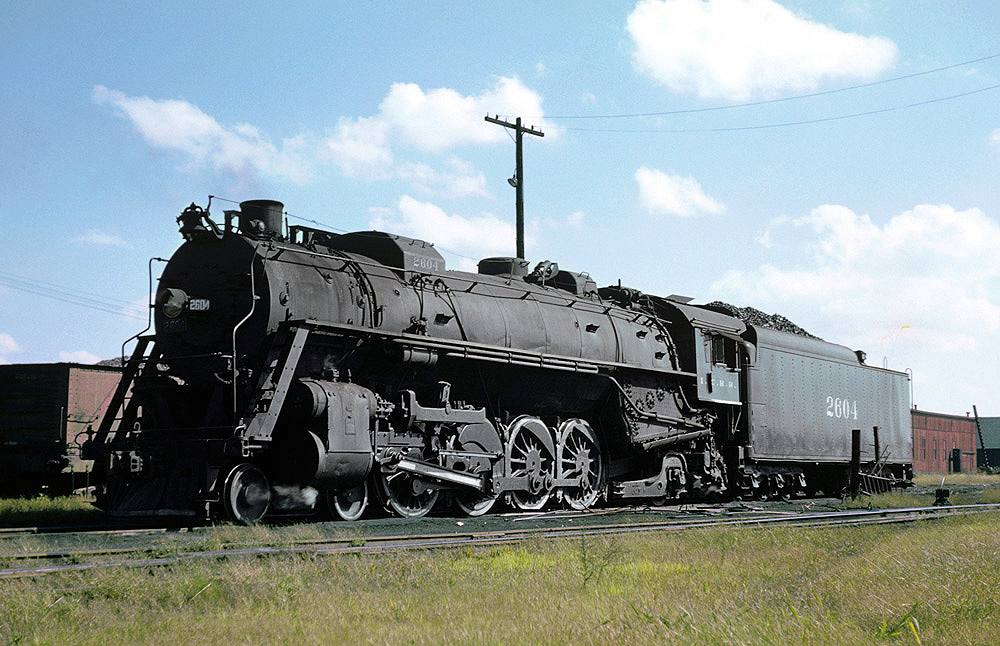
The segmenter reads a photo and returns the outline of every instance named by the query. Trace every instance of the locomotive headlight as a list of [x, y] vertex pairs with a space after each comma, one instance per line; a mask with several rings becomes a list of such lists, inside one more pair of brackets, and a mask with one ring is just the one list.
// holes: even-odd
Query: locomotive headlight
[[175, 288], [164, 288], [159, 291], [157, 295], [157, 304], [164, 316], [171, 319], [175, 318], [184, 310], [188, 303], [189, 297], [183, 290]]

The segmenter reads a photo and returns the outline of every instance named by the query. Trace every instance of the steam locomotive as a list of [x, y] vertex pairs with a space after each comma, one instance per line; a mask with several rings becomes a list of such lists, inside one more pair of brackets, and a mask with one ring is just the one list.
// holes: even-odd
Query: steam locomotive
[[582, 510], [605, 500], [653, 502], [731, 497], [777, 498], [839, 492], [846, 485], [852, 429], [865, 429], [860, 458], [889, 479], [912, 476], [908, 375], [864, 364], [863, 352], [757, 326], [684, 298], [654, 296], [621, 285], [598, 288], [589, 275], [542, 262], [533, 267], [522, 258], [486, 258], [473, 273], [447, 270], [445, 260], [428, 242], [377, 231], [338, 234], [303, 226], [283, 226], [281, 202], [252, 199], [216, 224], [208, 209], [192, 204], [177, 218], [184, 241], [163, 269], [152, 305], [155, 334], [140, 333], [105, 422], [83, 446], [104, 481], [97, 505], [115, 515], [190, 515], [253, 523], [268, 515], [326, 509], [348, 521], [363, 515], [371, 499], [397, 516], [418, 517], [448, 501], [470, 516], [485, 514], [499, 499], [519, 510], [538, 510], [557, 502]]

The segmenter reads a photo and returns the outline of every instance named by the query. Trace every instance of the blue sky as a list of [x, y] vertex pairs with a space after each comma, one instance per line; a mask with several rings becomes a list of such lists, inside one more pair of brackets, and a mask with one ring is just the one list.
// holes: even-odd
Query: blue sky
[[290, 214], [343, 230], [383, 229], [435, 242], [452, 268], [471, 268], [481, 256], [513, 254], [513, 141], [502, 128], [482, 121], [486, 113], [523, 118], [546, 136], [525, 138], [527, 257], [655, 293], [721, 300], [783, 314], [822, 338], [867, 351], [870, 363], [914, 371], [914, 402], [924, 410], [1000, 416], [997, 362], [1000, 357], [1000, 111], [1000, 10], [994, 2], [697, 0], [622, 2], [389, 3], [13, 2], [0, 19], [0, 120], [6, 127], [0, 150], [0, 362], [92, 361], [117, 355], [122, 342], [145, 326], [148, 258], [169, 256], [181, 241], [173, 218], [192, 200], [204, 206], [209, 194], [236, 201], [257, 198], [281, 199]]

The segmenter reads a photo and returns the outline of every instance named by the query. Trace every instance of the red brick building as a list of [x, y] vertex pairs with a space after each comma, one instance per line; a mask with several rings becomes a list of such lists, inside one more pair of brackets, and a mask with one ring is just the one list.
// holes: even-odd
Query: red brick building
[[[975, 472], [977, 468], [976, 453], [978, 446], [978, 435], [973, 417], [951, 415], [921, 411], [914, 409], [911, 414], [913, 435], [913, 468], [916, 473], [932, 473]], [[959, 450], [960, 464], [952, 462], [955, 449]]]

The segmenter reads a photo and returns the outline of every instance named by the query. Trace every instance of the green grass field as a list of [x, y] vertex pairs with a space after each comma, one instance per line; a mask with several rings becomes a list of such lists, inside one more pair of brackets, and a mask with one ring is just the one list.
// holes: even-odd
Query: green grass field
[[871, 496], [862, 496], [855, 500], [845, 499], [842, 505], [847, 508], [867, 508], [884, 509], [928, 506], [934, 502], [933, 491], [928, 488], [937, 488], [942, 486], [950, 491], [949, 502], [954, 505], [960, 505], [986, 503], [1000, 503], [1000, 475], [992, 474], [917, 474], [914, 479], [917, 490], [909, 489]]
[[945, 486], [962, 485], [981, 485], [985, 486], [1000, 485], [1000, 474], [970, 473], [957, 473], [955, 474], [916, 474], [914, 478], [914, 483], [918, 486], [939, 486], [943, 478]]
[[92, 506], [89, 501], [79, 496], [64, 496], [51, 498], [44, 495], [30, 498], [0, 498], [0, 527], [26, 527], [42, 525], [67, 525], [102, 522], [105, 518], [104, 513]]
[[493, 548], [411, 552], [378, 556], [282, 557], [194, 562], [167, 567], [49, 575], [35, 579], [0, 580], [0, 644], [27, 644], [569, 644], [996, 644], [1000, 628], [1000, 513], [895, 526], [828, 529], [716, 529], [676, 534], [647, 534], [630, 537], [570, 539]]

